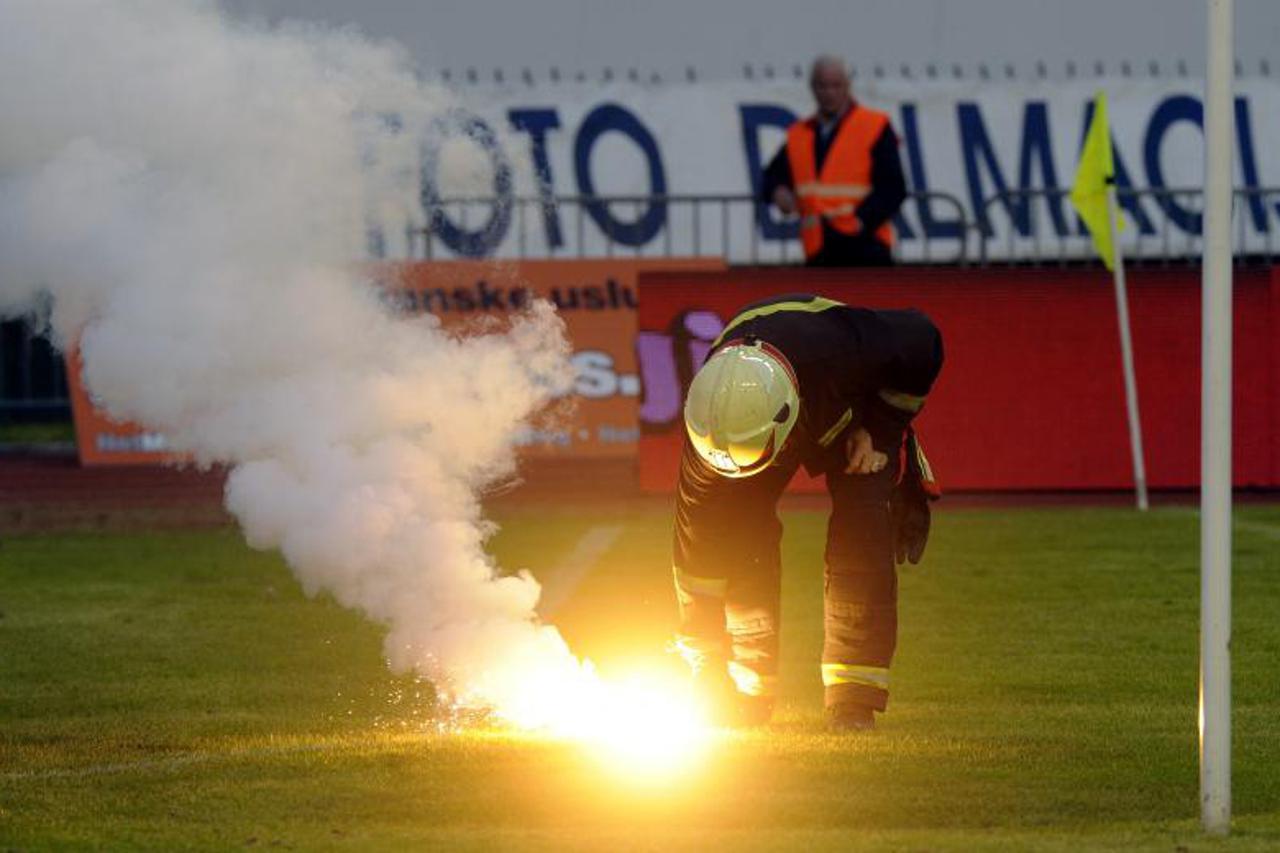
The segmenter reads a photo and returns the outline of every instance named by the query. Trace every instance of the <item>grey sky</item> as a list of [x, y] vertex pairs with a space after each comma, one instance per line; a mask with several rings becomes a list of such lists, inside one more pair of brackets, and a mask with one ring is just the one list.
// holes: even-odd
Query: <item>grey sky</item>
[[[270, 19], [297, 18], [355, 25], [372, 36], [394, 38], [407, 46], [428, 76], [447, 68], [457, 80], [473, 67], [482, 81], [491, 81], [497, 68], [509, 79], [529, 68], [540, 82], [556, 67], [564, 79], [581, 72], [597, 81], [608, 67], [620, 78], [633, 68], [647, 81], [655, 72], [665, 81], [684, 79], [690, 65], [700, 79], [742, 76], [747, 62], [760, 75], [768, 65], [779, 75], [790, 76], [820, 51], [848, 57], [856, 75], [899, 74], [904, 63], [918, 76], [931, 64], [946, 78], [958, 63], [967, 78], [978, 75], [980, 63], [999, 79], [1010, 65], [1019, 78], [1036, 78], [1040, 61], [1051, 78], [1064, 77], [1071, 62], [1080, 76], [1093, 76], [1095, 63], [1102, 60], [1109, 74], [1120, 74], [1125, 62], [1134, 76], [1148, 76], [1154, 61], [1161, 76], [1176, 75], [1179, 61], [1193, 77], [1203, 69], [1204, 0], [818, 0], [645, 0], [220, 0], [228, 10]], [[1280, 6], [1279, 0], [1237, 0], [1237, 55], [1248, 75], [1260, 74], [1264, 64], [1280, 79]]]

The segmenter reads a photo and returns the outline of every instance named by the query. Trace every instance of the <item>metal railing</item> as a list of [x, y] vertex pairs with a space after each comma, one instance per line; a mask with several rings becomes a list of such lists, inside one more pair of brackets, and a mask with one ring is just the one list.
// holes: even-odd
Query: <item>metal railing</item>
[[[429, 260], [447, 258], [490, 257], [513, 259], [545, 259], [715, 257], [737, 264], [763, 265], [801, 263], [797, 217], [784, 218], [754, 196], [745, 194], [667, 195], [463, 197], [440, 199], [427, 210], [427, 225], [407, 229], [399, 251], [383, 252], [387, 256]], [[910, 193], [897, 219], [899, 237], [894, 254], [904, 263], [965, 263], [972, 226], [960, 199], [946, 192]]]
[[[801, 262], [795, 218], [786, 219], [751, 195], [626, 196], [482, 197], [440, 199], [428, 212], [428, 225], [407, 229], [401, 250], [390, 255], [415, 259], [490, 257], [510, 259], [644, 257], [718, 257], [737, 264], [784, 264]], [[989, 196], [972, 217], [959, 197], [943, 192], [910, 193], [895, 221], [900, 235], [893, 253], [900, 263], [909, 263], [1062, 265], [1096, 260], [1092, 241], [1070, 205], [1068, 188], [1006, 190]], [[1201, 249], [1202, 191], [1198, 188], [1120, 188], [1117, 199], [1129, 229], [1119, 239], [1127, 259], [1139, 264], [1195, 263]], [[1271, 260], [1279, 242], [1272, 231], [1280, 226], [1280, 188], [1237, 188], [1233, 234], [1235, 254], [1245, 260]]]
[[[987, 198], [973, 223], [978, 264], [1009, 263], [1044, 266], [1096, 261], [1096, 253], [1091, 239], [1071, 207], [1068, 188], [1006, 191]], [[1203, 246], [1202, 230], [1203, 192], [1200, 188], [1118, 188], [1116, 196], [1124, 224], [1118, 241], [1127, 261], [1139, 265], [1198, 264]], [[1238, 262], [1271, 264], [1278, 241], [1273, 232], [1280, 227], [1280, 188], [1236, 188], [1233, 205], [1233, 252]]]

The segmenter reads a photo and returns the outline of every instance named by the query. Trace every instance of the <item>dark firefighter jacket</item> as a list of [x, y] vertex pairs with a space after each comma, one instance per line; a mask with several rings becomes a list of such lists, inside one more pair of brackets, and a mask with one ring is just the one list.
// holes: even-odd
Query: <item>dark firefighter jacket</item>
[[854, 307], [810, 294], [788, 294], [748, 305], [735, 316], [714, 344], [717, 349], [730, 341], [758, 339], [773, 345], [788, 358], [796, 374], [801, 402], [798, 422], [775, 464], [787, 462], [786, 456], [804, 465], [812, 476], [845, 465], [844, 439], [850, 429], [865, 427], [871, 436], [874, 448], [882, 452], [896, 453], [904, 430], [922, 406], [943, 358], [941, 334], [924, 314], [915, 310], [875, 310]]

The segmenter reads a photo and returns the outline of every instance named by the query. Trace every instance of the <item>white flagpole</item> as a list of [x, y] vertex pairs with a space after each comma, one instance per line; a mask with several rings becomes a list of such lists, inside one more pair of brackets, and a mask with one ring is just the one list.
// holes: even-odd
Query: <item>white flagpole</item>
[[1136, 505], [1139, 511], [1146, 511], [1149, 507], [1144, 454], [1127, 298], [1124, 261], [1119, 241], [1116, 207], [1116, 193], [1114, 183], [1109, 182], [1106, 189], [1106, 199], [1113, 254], [1113, 276], [1120, 336], [1126, 403], [1136, 495]]
[[1231, 678], [1229, 646], [1231, 631], [1231, 540], [1232, 256], [1230, 226], [1232, 191], [1232, 149], [1233, 0], [1208, 0], [1205, 132], [1206, 137], [1204, 242], [1202, 305], [1201, 628], [1200, 695], [1199, 699], [1201, 820], [1206, 833], [1228, 834], [1231, 816]]

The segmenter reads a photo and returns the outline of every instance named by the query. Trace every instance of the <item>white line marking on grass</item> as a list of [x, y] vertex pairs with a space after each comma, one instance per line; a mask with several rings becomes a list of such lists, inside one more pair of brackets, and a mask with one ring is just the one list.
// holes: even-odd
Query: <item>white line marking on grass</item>
[[620, 537], [624, 529], [622, 525], [600, 525], [592, 527], [585, 532], [562, 562], [559, 570], [554, 574], [543, 588], [538, 608], [540, 614], [545, 618], [550, 616], [567, 602], [583, 581]]

